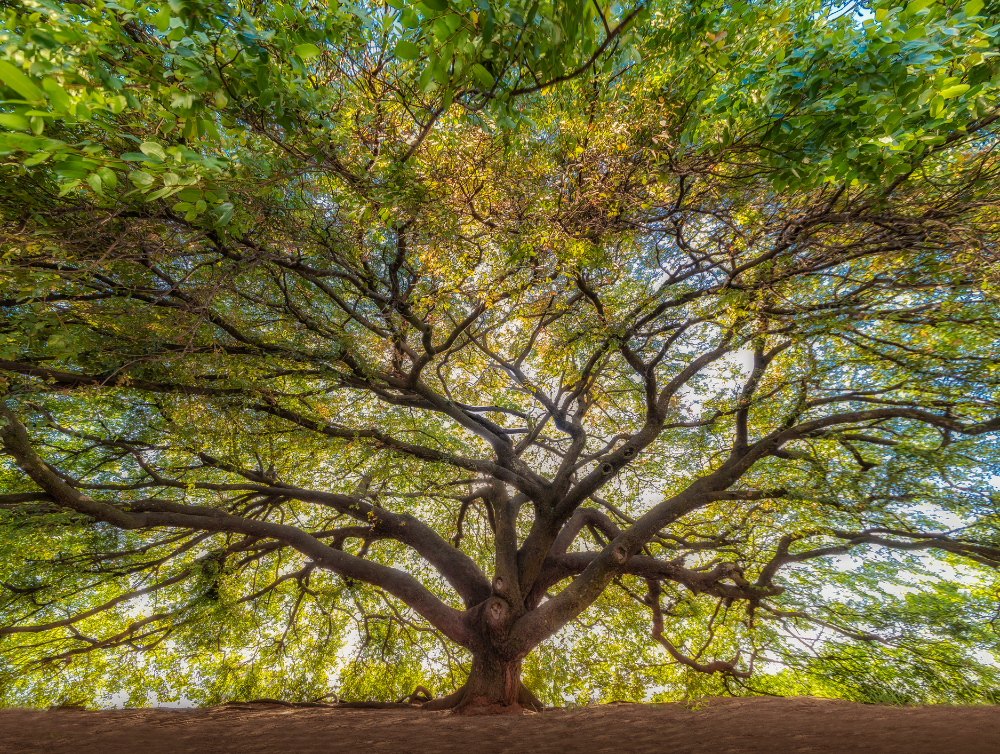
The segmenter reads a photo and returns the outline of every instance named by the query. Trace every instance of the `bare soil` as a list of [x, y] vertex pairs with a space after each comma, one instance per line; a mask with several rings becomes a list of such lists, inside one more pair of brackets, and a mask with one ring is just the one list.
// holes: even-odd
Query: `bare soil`
[[804, 697], [776, 698], [711, 699], [693, 707], [680, 704], [639, 705], [622, 703], [569, 710], [552, 710], [520, 717], [470, 717], [416, 710], [303, 709], [261, 704], [185, 710], [144, 709], [91, 712], [79, 710], [0, 710], [0, 751], [4, 754], [60, 753], [87, 754], [231, 754], [361, 752], [368, 754], [429, 754], [444, 752], [542, 754], [550, 752], [613, 752], [617, 754], [722, 754], [747, 752], [905, 754], [1000, 754], [1000, 707], [886, 707]]

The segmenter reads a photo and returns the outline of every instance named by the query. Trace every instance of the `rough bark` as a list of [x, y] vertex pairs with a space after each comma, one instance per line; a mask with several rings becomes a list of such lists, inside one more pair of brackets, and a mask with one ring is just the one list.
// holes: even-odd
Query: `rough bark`
[[498, 714], [518, 715], [528, 711], [542, 711], [543, 705], [520, 680], [522, 659], [505, 659], [493, 653], [474, 655], [471, 671], [468, 680], [461, 690], [461, 696], [456, 702], [454, 709], [456, 713], [469, 715]]

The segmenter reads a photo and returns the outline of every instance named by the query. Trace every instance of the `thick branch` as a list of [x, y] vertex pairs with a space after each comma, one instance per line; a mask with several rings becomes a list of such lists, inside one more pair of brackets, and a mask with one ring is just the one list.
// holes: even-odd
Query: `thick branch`
[[308, 533], [293, 526], [246, 519], [216, 509], [182, 505], [160, 500], [148, 500], [132, 503], [128, 512], [112, 504], [94, 500], [78, 492], [59, 478], [35, 453], [23, 425], [6, 405], [1, 405], [0, 416], [5, 422], [0, 434], [4, 447], [24, 472], [61, 505], [122, 529], [129, 530], [160, 527], [179, 527], [204, 531], [229, 532], [281, 541], [309, 557], [320, 566], [349, 577], [375, 585], [403, 601], [458, 644], [468, 645], [469, 636], [462, 613], [446, 605], [413, 577], [405, 572], [353, 556], [324, 544]]

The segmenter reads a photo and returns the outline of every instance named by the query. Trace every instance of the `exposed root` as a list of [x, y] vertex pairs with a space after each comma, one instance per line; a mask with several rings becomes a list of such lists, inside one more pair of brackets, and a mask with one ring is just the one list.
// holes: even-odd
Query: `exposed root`
[[420, 709], [419, 705], [400, 703], [369, 701], [339, 702], [329, 703], [320, 701], [308, 702], [291, 702], [269, 698], [259, 698], [246, 701], [231, 701], [224, 703], [224, 707], [249, 709], [253, 705], [265, 704], [270, 705], [278, 705], [291, 708], [368, 709]]
[[329, 705], [337, 708], [358, 709], [416, 709], [430, 711], [452, 709], [461, 702], [465, 695], [465, 686], [446, 696], [435, 699], [429, 690], [419, 684], [411, 693], [402, 697], [395, 702], [358, 701], [352, 702], [341, 702], [335, 705]]
[[278, 705], [286, 707], [301, 708], [333, 708], [340, 705], [333, 703], [328, 703], [317, 700], [312, 702], [299, 702], [295, 703], [271, 698], [259, 698], [246, 701], [232, 701], [226, 702], [223, 706], [229, 707], [243, 705], [265, 704]]
[[446, 696], [437, 699], [433, 699], [420, 705], [421, 709], [430, 711], [441, 710], [454, 710], [457, 714], [472, 715], [495, 714], [505, 715], [514, 714], [523, 714], [525, 710], [536, 712], [541, 712], [544, 708], [544, 704], [524, 685], [520, 684], [518, 696], [516, 703], [512, 705], [504, 705], [496, 704], [485, 698], [467, 698], [467, 689], [464, 685], [454, 692]]
[[526, 711], [541, 712], [545, 705], [525, 686], [521, 683], [517, 700], [513, 705], [497, 704], [483, 697], [472, 699], [466, 699], [466, 685], [461, 687], [452, 693], [440, 698], [433, 698], [429, 690], [419, 685], [409, 694], [394, 702], [362, 701], [337, 701], [329, 703], [320, 700], [295, 703], [276, 699], [262, 698], [246, 701], [236, 701], [228, 702], [223, 706], [241, 708], [246, 708], [255, 704], [270, 704], [293, 708], [368, 709], [402, 709], [432, 711], [454, 710], [457, 714], [472, 715], [521, 715]]
[[519, 716], [525, 714], [525, 708], [518, 703], [508, 705], [492, 702], [486, 697], [480, 696], [468, 700], [454, 709], [454, 713], [469, 716]]
[[518, 704], [526, 709], [536, 712], [542, 712], [544, 708], [544, 704], [522, 683], [520, 686], [518, 697]]
[[426, 688], [420, 685], [417, 685], [412, 693], [404, 696], [397, 700], [397, 703], [401, 703], [420, 704], [432, 701], [434, 697]]
[[437, 699], [433, 699], [421, 705], [421, 709], [431, 711], [452, 709], [462, 702], [466, 694], [466, 686], [464, 685], [453, 693]]

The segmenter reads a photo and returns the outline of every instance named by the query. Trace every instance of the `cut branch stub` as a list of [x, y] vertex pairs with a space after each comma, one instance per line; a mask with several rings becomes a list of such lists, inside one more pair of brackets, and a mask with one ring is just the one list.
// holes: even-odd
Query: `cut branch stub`
[[494, 598], [491, 602], [488, 608], [488, 617], [493, 624], [503, 624], [508, 611], [506, 603], [502, 599]]

